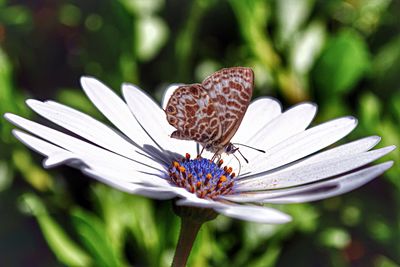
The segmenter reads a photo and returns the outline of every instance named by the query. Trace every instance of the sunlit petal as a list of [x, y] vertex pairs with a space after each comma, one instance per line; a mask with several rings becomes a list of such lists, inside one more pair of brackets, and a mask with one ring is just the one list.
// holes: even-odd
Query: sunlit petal
[[347, 172], [365, 165], [383, 156], [392, 151], [396, 147], [392, 146], [353, 155], [321, 161], [307, 165], [295, 166], [276, 171], [263, 175], [261, 174], [254, 177], [243, 179], [237, 183], [237, 190], [242, 191], [250, 191], [281, 188], [304, 184], [327, 178]]
[[183, 156], [185, 153], [196, 154], [196, 144], [192, 141], [183, 141], [171, 138], [170, 135], [175, 130], [167, 121], [165, 112], [145, 93], [140, 89], [133, 85], [129, 84], [123, 84], [122, 90], [124, 97], [127, 102], [130, 109], [139, 123], [151, 136], [159, 146], [165, 150], [176, 152]]
[[261, 155], [252, 161], [249, 167], [253, 173], [270, 170], [302, 158], [318, 151], [330, 145], [344, 137], [354, 129], [357, 124], [357, 120], [352, 117], [346, 117], [337, 119], [324, 123], [292, 136], [278, 144], [272, 147], [263, 155]]
[[331, 179], [325, 180], [310, 184], [296, 187], [273, 190], [250, 192], [244, 192], [240, 194], [223, 196], [220, 197], [230, 201], [239, 202], [255, 202], [278, 203], [282, 204], [285, 203], [297, 203], [314, 201], [331, 197], [346, 193], [359, 187], [369, 182], [376, 177], [380, 175], [392, 166], [393, 162], [390, 161], [366, 168], [344, 175]]

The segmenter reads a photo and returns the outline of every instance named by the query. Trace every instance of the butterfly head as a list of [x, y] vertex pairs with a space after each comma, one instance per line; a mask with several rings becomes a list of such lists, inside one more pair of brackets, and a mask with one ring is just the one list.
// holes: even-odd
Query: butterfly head
[[217, 141], [209, 143], [203, 144], [202, 144], [205, 150], [220, 155], [224, 153], [228, 154], [232, 154], [236, 152], [239, 149], [232, 144], [233, 143], [229, 143], [226, 145], [222, 145]]
[[232, 144], [233, 143], [228, 143], [224, 148], [225, 151], [223, 151], [227, 154], [232, 154], [236, 152], [236, 150], [237, 152], [239, 148]]

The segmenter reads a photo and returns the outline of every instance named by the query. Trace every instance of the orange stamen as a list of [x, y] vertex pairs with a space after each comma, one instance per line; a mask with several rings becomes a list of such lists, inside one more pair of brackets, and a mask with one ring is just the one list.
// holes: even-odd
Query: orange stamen
[[178, 168], [181, 173], [185, 172], [186, 170], [183, 166], [179, 166]]

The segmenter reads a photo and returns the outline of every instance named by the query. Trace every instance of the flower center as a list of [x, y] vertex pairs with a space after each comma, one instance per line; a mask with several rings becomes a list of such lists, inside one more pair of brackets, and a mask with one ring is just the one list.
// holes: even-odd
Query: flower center
[[224, 195], [229, 194], [232, 190], [236, 176], [231, 167], [222, 167], [223, 161], [220, 160], [216, 163], [208, 159], [198, 157], [190, 160], [190, 154], [186, 154], [186, 157], [178, 161], [173, 161], [169, 168], [169, 174], [172, 182], [173, 182], [178, 186], [184, 188], [190, 192], [195, 194], [199, 197], [213, 199], [220, 195]]

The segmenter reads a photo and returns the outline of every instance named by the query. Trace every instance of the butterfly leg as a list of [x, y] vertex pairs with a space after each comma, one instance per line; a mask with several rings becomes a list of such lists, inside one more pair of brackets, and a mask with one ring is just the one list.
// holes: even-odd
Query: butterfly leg
[[215, 161], [218, 162], [221, 158], [221, 154], [220, 154], [217, 152], [216, 152], [211, 159], [211, 161]]
[[196, 157], [201, 158], [201, 156], [205, 148], [204, 146], [203, 146], [200, 153], [200, 154]]

